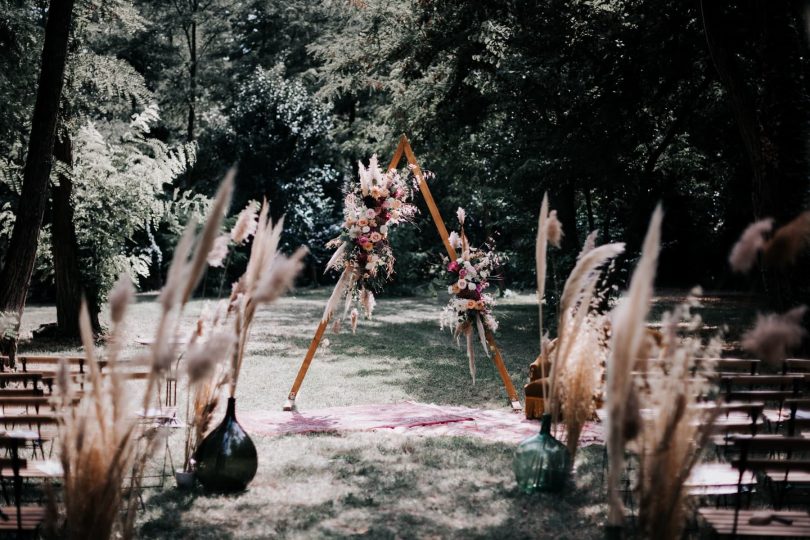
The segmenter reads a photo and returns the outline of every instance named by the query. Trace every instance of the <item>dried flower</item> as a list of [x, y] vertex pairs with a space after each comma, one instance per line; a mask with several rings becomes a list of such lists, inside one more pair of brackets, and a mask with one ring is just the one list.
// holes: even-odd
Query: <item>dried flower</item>
[[807, 333], [801, 324], [807, 310], [807, 306], [801, 305], [783, 314], [758, 315], [756, 325], [742, 336], [742, 347], [755, 355], [775, 367], [780, 367], [790, 350], [800, 345]]
[[134, 291], [130, 277], [126, 274], [122, 274], [116, 282], [109, 294], [108, 299], [111, 319], [113, 323], [119, 323], [123, 320], [126, 310], [134, 295]]
[[308, 250], [304, 247], [300, 247], [290, 258], [280, 254], [275, 257], [270, 268], [262, 274], [253, 294], [253, 300], [256, 302], [264, 302], [269, 303], [274, 301], [293, 287], [296, 277], [303, 267], [303, 257], [307, 254]]
[[230, 352], [233, 341], [233, 337], [230, 332], [222, 331], [218, 331], [210, 336], [208, 340], [195, 342], [189, 349], [186, 355], [186, 362], [188, 375], [190, 384], [196, 383], [210, 376], [218, 365], [229, 357]]
[[464, 209], [460, 207], [458, 207], [457, 212], [457, 216], [459, 223], [463, 226], [466, 217], [466, 213]]
[[744, 273], [749, 271], [753, 266], [759, 253], [764, 247], [766, 243], [765, 237], [772, 229], [774, 219], [768, 218], [753, 223], [747, 227], [737, 242], [733, 247], [729, 257], [729, 262], [732, 269], [736, 272]]
[[233, 241], [236, 245], [240, 245], [248, 240], [248, 238], [254, 235], [257, 229], [258, 222], [257, 219], [258, 216], [257, 211], [258, 203], [255, 201], [250, 201], [244, 209], [239, 214], [235, 224], [231, 231], [230, 236]]
[[207, 261], [211, 267], [221, 267], [225, 258], [228, 253], [228, 246], [230, 241], [230, 237], [224, 234], [217, 237], [214, 241], [212, 249], [208, 252]]
[[548, 233], [548, 242], [559, 249], [563, 235], [562, 225], [557, 217], [557, 210], [551, 210], [548, 215], [546, 225]]
[[357, 309], [353, 308], [350, 313], [351, 321], [352, 334], [355, 334], [358, 322], [359, 317], [359, 313]]
[[370, 290], [363, 288], [360, 292], [360, 302], [364, 309], [367, 318], [371, 319], [376, 302], [374, 295]]

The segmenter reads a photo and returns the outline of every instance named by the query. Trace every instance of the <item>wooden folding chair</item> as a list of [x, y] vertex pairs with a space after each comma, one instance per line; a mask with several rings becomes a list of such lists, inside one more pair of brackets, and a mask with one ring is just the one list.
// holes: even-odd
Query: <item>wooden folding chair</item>
[[[764, 458], [752, 457], [752, 454], [764, 454], [785, 453], [789, 456], [796, 452], [810, 452], [810, 439], [772, 435], [759, 435], [755, 436], [736, 436], [732, 441], [739, 451], [739, 458], [732, 461], [732, 466], [740, 473], [734, 510], [701, 508], [699, 514], [719, 536], [744, 537], [810, 537], [810, 516], [807, 512], [771, 511], [743, 511], [741, 507], [742, 485], [746, 473], [757, 472], [768, 474], [788, 474], [792, 471], [808, 473], [810, 469], [810, 461], [776, 458]], [[770, 512], [771, 519], [767, 519]], [[754, 521], [758, 517], [763, 519]]]
[[[12, 473], [13, 499], [13, 506], [0, 507], [0, 532], [15, 533], [19, 537], [25, 535], [34, 536], [45, 519], [46, 509], [40, 506], [23, 506], [22, 501], [22, 477], [20, 473], [26, 466], [27, 462], [19, 457], [19, 449], [24, 442], [16, 437], [5, 435], [0, 435], [0, 447], [6, 450], [9, 457], [0, 459], [0, 470], [10, 469]], [[5, 481], [2, 487], [5, 493]], [[0, 481], [5, 480], [1, 476]]]

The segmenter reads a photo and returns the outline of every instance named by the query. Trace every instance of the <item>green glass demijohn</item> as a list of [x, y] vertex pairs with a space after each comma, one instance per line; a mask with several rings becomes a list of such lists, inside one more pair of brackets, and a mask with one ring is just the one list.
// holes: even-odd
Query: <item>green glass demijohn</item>
[[209, 433], [200, 444], [194, 455], [196, 467], [196, 477], [206, 490], [216, 492], [237, 492], [245, 490], [257, 472], [258, 460], [255, 445], [236, 419], [235, 412], [235, 398], [229, 398], [225, 417], [219, 426]]
[[550, 432], [551, 422], [551, 414], [543, 414], [540, 433], [527, 438], [520, 443], [516, 451], [513, 463], [513, 467], [519, 489], [526, 493], [532, 493], [537, 491], [550, 492], [558, 492], [562, 490], [568, 477], [570, 466], [570, 456], [566, 446], [552, 436]]

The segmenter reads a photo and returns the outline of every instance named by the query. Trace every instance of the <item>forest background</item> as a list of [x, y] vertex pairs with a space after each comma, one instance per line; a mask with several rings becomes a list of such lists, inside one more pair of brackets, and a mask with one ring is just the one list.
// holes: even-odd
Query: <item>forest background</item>
[[[96, 315], [118, 273], [128, 270], [142, 291], [161, 287], [177, 236], [188, 219], [201, 216], [226, 169], [239, 162], [233, 214], [253, 200], [269, 199], [274, 218], [285, 216], [285, 246], [307, 245], [311, 251], [301, 285], [328, 283], [326, 242], [339, 232], [343, 183], [355, 177], [357, 161], [377, 153], [385, 164], [402, 132], [408, 135], [423, 166], [437, 174], [430, 187], [448, 223], [459, 205], [467, 209], [467, 233], [479, 243], [491, 236], [508, 259], [500, 288], [531, 288], [534, 282], [533, 245], [540, 199], [547, 190], [566, 231], [561, 249], [553, 254], [551, 280], [566, 276], [587, 233], [599, 228], [601, 242], [623, 240], [630, 246], [615, 278], [634, 262], [649, 215], [659, 200], [666, 210], [658, 286], [758, 291], [762, 303], [780, 309], [809, 299], [810, 281], [805, 260], [787, 274], [764, 270], [745, 277], [731, 275], [727, 261], [730, 247], [751, 220], [772, 216], [780, 226], [808, 207], [808, 2], [646, 2], [639, 0], [464, 1], [290, 0], [285, 2], [217, 0], [61, 0], [72, 7], [63, 23], [67, 33], [52, 155], [40, 153], [36, 163], [53, 158], [43, 198], [42, 222], [26, 300], [57, 303], [58, 333], [75, 336], [78, 299], [85, 293]], [[16, 220], [35, 219], [20, 211], [35, 203], [24, 194], [27, 158], [36, 133], [35, 105], [48, 89], [40, 85], [47, 70], [48, 1], [0, 0], [0, 310], [20, 310], [19, 283], [26, 258], [12, 240]], [[439, 278], [442, 248], [422, 200], [416, 200], [422, 210], [414, 227], [402, 227], [394, 239], [397, 263], [393, 295], [434, 288]], [[243, 271], [247, 253], [237, 250], [224, 268], [209, 270], [200, 293], [214, 296]]]

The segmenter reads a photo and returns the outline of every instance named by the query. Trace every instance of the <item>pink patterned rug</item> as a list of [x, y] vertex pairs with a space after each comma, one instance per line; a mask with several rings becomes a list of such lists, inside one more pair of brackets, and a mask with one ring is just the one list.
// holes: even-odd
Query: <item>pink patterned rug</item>
[[[514, 413], [508, 409], [495, 410], [477, 409], [458, 406], [446, 406], [406, 401], [401, 403], [362, 405], [290, 412], [276, 411], [245, 411], [239, 415], [240, 423], [250, 434], [268, 436], [292, 434], [390, 430], [394, 432], [433, 436], [473, 436], [495, 441], [515, 443], [539, 431], [539, 422], [527, 420], [523, 414]], [[604, 433], [602, 424], [595, 422], [587, 422], [580, 437], [580, 445], [604, 444]]]

